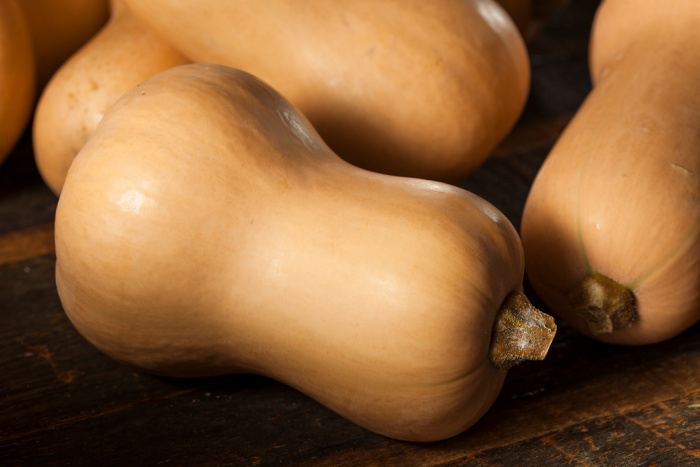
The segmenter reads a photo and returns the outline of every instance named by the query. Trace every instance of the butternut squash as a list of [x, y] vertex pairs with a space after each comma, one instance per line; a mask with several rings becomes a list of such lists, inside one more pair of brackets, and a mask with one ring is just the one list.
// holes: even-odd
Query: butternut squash
[[33, 107], [34, 97], [35, 68], [30, 33], [24, 16], [16, 0], [0, 0], [0, 163], [3, 162], [17, 143], [27, 125]]
[[164, 70], [123, 95], [107, 113], [70, 168], [58, 205], [55, 224], [57, 289], [68, 317], [86, 339], [114, 359], [160, 375], [194, 377], [239, 372], [262, 374], [287, 383], [362, 426], [393, 438], [424, 441], [442, 439], [462, 432], [483, 415], [496, 398], [509, 367], [522, 360], [544, 358], [556, 328], [552, 318], [534, 309], [521, 292], [524, 265], [519, 237], [507, 219], [484, 199], [448, 184], [376, 174], [348, 164], [332, 152], [301, 113], [273, 89], [248, 73], [217, 65], [191, 64]]
[[598, 9], [592, 31], [590, 62], [594, 87], [551, 151], [533, 183], [523, 214], [521, 234], [527, 259], [527, 276], [549, 307], [583, 333], [609, 343], [636, 345], [658, 342], [676, 336], [700, 319], [700, 160], [697, 149], [700, 145], [700, 64], [696, 58], [700, 50], [700, 2], [678, 1], [671, 6], [660, 1], [605, 0]]
[[111, 5], [110, 20], [93, 38], [68, 59], [55, 74], [45, 88], [38, 103], [33, 123], [33, 141], [36, 163], [40, 173], [46, 183], [55, 194], [60, 194], [67, 172], [74, 158], [90, 136], [106, 111], [122, 94], [151, 75], [170, 67], [187, 63], [185, 58], [131, 14], [121, 0], [112, 0]]
[[27, 20], [32, 38], [37, 76], [37, 95], [50, 78], [63, 63], [95, 34], [101, 29], [108, 19], [109, 15], [108, 0], [21, 0], [19, 3]]
[[528, 95], [530, 72], [527, 51], [518, 30], [506, 12], [493, 0], [351, 0], [340, 3], [321, 0], [250, 0], [231, 2], [179, 0], [126, 0], [134, 12], [194, 62], [223, 64], [248, 71], [264, 80], [295, 104], [308, 118], [333, 151], [354, 165], [379, 172], [458, 183], [481, 164], [517, 121]]

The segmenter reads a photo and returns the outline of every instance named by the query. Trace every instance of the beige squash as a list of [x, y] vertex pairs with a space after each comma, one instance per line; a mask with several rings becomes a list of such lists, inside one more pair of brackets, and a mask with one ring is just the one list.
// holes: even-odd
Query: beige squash
[[452, 182], [457, 182], [479, 167], [519, 118], [529, 91], [530, 68], [524, 42], [510, 17], [495, 0], [350, 0], [336, 3], [323, 0], [241, 0], [234, 2], [179, 0], [128, 0], [129, 7], [193, 61], [226, 65], [249, 71], [277, 89], [304, 113], [334, 152], [353, 164], [379, 172]]
[[33, 140], [36, 162], [43, 179], [55, 194], [60, 194], [69, 167], [78, 152], [92, 133], [107, 109], [126, 91], [150, 76], [167, 68], [187, 63], [186, 59], [140, 21], [132, 15], [121, 0], [112, 0], [110, 20], [91, 40], [77, 51], [56, 73], [44, 90], [38, 103], [33, 123]]
[[37, 85], [39, 92], [63, 63], [95, 34], [100, 30], [107, 21], [109, 16], [109, 0], [22, 0], [18, 2], [24, 13], [28, 23], [31, 35], [36, 63]]
[[334, 154], [297, 110], [271, 88], [249, 74], [223, 66], [191, 64], [161, 72], [125, 94], [108, 112], [70, 169], [56, 213], [56, 278], [61, 301], [70, 320], [88, 341], [114, 359], [160, 375], [191, 377], [241, 372], [262, 374], [289, 384], [363, 427], [394, 438], [425, 441], [455, 436], [475, 423], [495, 401], [509, 367], [524, 359], [544, 358], [556, 328], [551, 318], [531, 307], [521, 291], [523, 259], [519, 238], [509, 221], [485, 200], [449, 184], [375, 174], [352, 166]]
[[592, 34], [590, 63], [595, 86], [544, 162], [534, 182], [522, 216], [522, 237], [527, 260], [528, 277], [550, 308], [582, 332], [606, 342], [622, 344], [648, 344], [671, 338], [700, 320], [700, 158], [697, 151], [700, 146], [700, 63], [696, 58], [700, 52], [700, 2], [676, 1], [672, 5], [659, 1], [604, 0], [597, 13]]
[[24, 16], [16, 0], [0, 0], [0, 164], [4, 161], [17, 143], [27, 125], [33, 107], [35, 75], [35, 68], [30, 33]]

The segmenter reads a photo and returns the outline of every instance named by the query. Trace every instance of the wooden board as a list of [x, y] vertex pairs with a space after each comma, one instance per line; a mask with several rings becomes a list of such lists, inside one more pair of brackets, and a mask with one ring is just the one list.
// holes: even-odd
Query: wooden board
[[[0, 169], [0, 447], [0, 466], [60, 465], [217, 465], [388, 465], [505, 466], [524, 465], [663, 466], [700, 465], [700, 327], [696, 325], [678, 337], [660, 344], [637, 348], [609, 346], [584, 338], [563, 323], [545, 362], [525, 363], [511, 370], [499, 399], [479, 423], [459, 437], [429, 444], [401, 443], [363, 430], [287, 386], [262, 377], [238, 375], [217, 378], [176, 380], [151, 376], [113, 362], [89, 345], [73, 328], [64, 315], [54, 286], [53, 218], [57, 201], [40, 179], [33, 162], [29, 134]], [[531, 98], [519, 125], [483, 167], [461, 185], [495, 203], [519, 228], [521, 211], [530, 185], [549, 149], [590, 89], [586, 60], [588, 32], [597, 1], [575, 0], [553, 19], [531, 47], [533, 78]]]

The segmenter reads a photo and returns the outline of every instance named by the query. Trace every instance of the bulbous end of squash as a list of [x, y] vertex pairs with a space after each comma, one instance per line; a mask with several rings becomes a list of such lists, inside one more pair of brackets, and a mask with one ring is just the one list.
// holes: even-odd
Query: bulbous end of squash
[[557, 328], [553, 317], [535, 308], [523, 293], [515, 291], [506, 298], [499, 311], [494, 324], [489, 354], [490, 359], [495, 366], [502, 370], [507, 370], [520, 363], [527, 360], [543, 360], [547, 354]]
[[575, 287], [568, 294], [568, 300], [575, 313], [584, 319], [590, 332], [594, 335], [606, 334], [618, 329], [626, 327], [638, 320], [634, 296], [631, 290], [605, 276], [593, 272], [587, 276]]

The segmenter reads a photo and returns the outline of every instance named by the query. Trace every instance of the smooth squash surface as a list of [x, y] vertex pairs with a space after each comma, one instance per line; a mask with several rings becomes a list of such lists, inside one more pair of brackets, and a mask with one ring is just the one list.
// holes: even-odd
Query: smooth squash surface
[[529, 90], [530, 68], [525, 44], [509, 15], [493, 0], [351, 0], [340, 3], [321, 0], [290, 1], [286, 0], [221, 2], [182, 0], [126, 1], [133, 11], [194, 62], [219, 63], [248, 71], [272, 85], [305, 114], [329, 146], [339, 155], [355, 165], [379, 172], [452, 182], [458, 182], [478, 167], [511, 129], [523, 109]]
[[576, 328], [603, 341], [622, 344], [647, 344], [670, 338], [700, 320], [700, 158], [697, 151], [700, 146], [700, 62], [696, 59], [700, 51], [700, 2], [677, 2], [672, 9], [660, 1], [636, 2], [621, 0], [604, 0], [597, 14], [591, 44], [591, 66], [594, 88], [552, 150], [534, 182], [524, 212], [521, 232], [527, 259], [528, 277], [552, 310], [568, 320]]
[[15, 145], [26, 127], [33, 107], [35, 75], [35, 68], [30, 33], [24, 16], [16, 0], [0, 0], [0, 163], [4, 160]]
[[[442, 183], [382, 175], [356, 168], [332, 153], [302, 115], [276, 92], [251, 75], [222, 66], [196, 64], [167, 69], [128, 92], [110, 109], [71, 167], [56, 213], [57, 288], [67, 315], [83, 336], [111, 357], [150, 372], [173, 376], [202, 376], [238, 372], [259, 373], [287, 383], [362, 426], [393, 438], [424, 441], [447, 438], [468, 428], [491, 407], [507, 374], [490, 359], [492, 334], [496, 334], [496, 346], [524, 351], [523, 358], [544, 358], [555, 328], [552, 319], [531, 308], [520, 292], [524, 266], [521, 245], [513, 226], [493, 206], [469, 192]], [[493, 327], [535, 328], [541, 352], [527, 356], [532, 338], [492, 332]], [[504, 302], [513, 304], [522, 320], [498, 312]]]
[[120, 0], [112, 0], [110, 20], [95, 36], [67, 60], [55, 74], [44, 90], [37, 105], [32, 128], [35, 159], [42, 177], [54, 194], [60, 194], [70, 164], [92, 133], [107, 109], [126, 91], [150, 76], [167, 68], [187, 63], [186, 59], [133, 15]]

